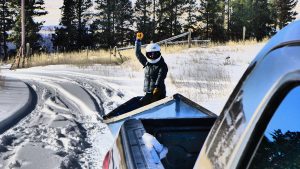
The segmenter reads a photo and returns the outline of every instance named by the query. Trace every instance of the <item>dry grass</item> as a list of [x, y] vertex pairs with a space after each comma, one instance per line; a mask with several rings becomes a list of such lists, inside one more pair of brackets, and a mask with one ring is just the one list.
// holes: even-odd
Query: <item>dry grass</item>
[[[222, 55], [225, 52], [220, 49], [217, 47], [224, 46], [228, 46], [232, 47], [236, 46], [245, 46], [250, 45], [257, 44], [257, 40], [251, 39], [253, 40], [248, 40], [244, 42], [241, 41], [239, 42], [230, 41], [224, 44], [216, 43], [210, 43], [207, 45], [200, 45], [194, 44], [190, 47], [193, 48], [197, 48], [201, 47], [206, 51], [207, 51], [205, 48], [213, 49], [210, 53], [211, 55], [216, 56]], [[125, 59], [129, 60], [122, 65], [134, 71], [141, 71], [141, 67], [139, 62], [135, 57], [134, 51], [135, 50], [132, 49], [128, 50], [120, 51], [120, 53]], [[180, 45], [176, 44], [178, 45], [167, 45], [169, 46], [162, 45], [161, 47], [161, 51], [162, 55], [169, 54], [178, 53], [189, 48], [187, 44]], [[240, 61], [237, 61], [232, 59], [230, 60], [224, 60], [224, 65], [232, 65]], [[236, 53], [240, 51], [239, 47], [227, 49], [225, 50], [231, 50], [231, 52]], [[141, 53], [145, 53], [145, 49], [143, 48]], [[200, 55], [196, 54], [195, 58], [196, 58]], [[262, 41], [267, 41], [267, 38]]]
[[[254, 41], [248, 41], [244, 42], [228, 42], [228, 44], [218, 45], [214, 44], [204, 48], [200, 48], [183, 51], [181, 54], [174, 54], [169, 57], [176, 57], [169, 61], [169, 73], [170, 83], [173, 85], [177, 92], [184, 95], [198, 103], [202, 103], [208, 101], [213, 101], [219, 99], [226, 99], [232, 91], [238, 79], [238, 76], [242, 74], [244, 70], [259, 50], [261, 45]], [[241, 70], [241, 72], [237, 72], [235, 71]]]
[[[27, 67], [39, 66], [52, 65], [65, 64], [69, 64], [76, 65], [82, 67], [89, 66], [93, 64], [103, 64], [107, 65], [114, 64], [121, 64], [127, 68], [129, 68], [134, 71], [141, 71], [140, 64], [136, 58], [135, 59], [134, 49], [128, 49], [130, 50], [119, 51], [115, 57], [112, 51], [111, 52], [107, 50], [102, 50], [90, 51], [84, 50], [80, 52], [60, 53], [55, 53], [49, 54], [43, 53], [34, 55], [29, 59]], [[222, 45], [231, 46], [253, 44], [258, 43], [254, 40], [249, 40], [244, 42], [235, 42], [231, 41], [224, 44], [212, 43], [208, 44], [192, 44], [191, 48], [200, 47], [209, 48]], [[177, 44], [175, 45], [162, 45], [161, 50], [163, 55], [167, 54], [178, 53], [189, 48], [187, 44]], [[145, 49], [143, 47], [142, 52], [145, 53]], [[11, 58], [10, 63], [14, 62]]]
[[210, 60], [204, 56], [202, 57], [201, 55], [197, 57], [190, 58], [185, 62], [179, 64], [182, 66], [178, 67], [179, 66], [170, 67], [170, 75], [171, 83], [175, 86], [179, 93], [181, 93], [194, 100], [198, 102], [200, 101], [212, 99], [216, 97], [222, 97], [228, 94], [226, 90], [229, 86], [231, 82], [229, 73], [225, 69], [225, 67], [220, 64], [214, 62], [216, 61]]
[[[32, 56], [29, 58], [27, 67], [42, 66], [48, 65], [69, 64], [81, 66], [86, 66], [94, 64], [108, 64], [106, 65], [113, 64], [118, 64], [122, 62], [120, 58], [119, 57], [115, 57], [113, 54], [108, 51], [104, 50], [91, 51], [84, 50], [79, 52], [59, 53], [55, 53], [47, 54], [49, 53], [36, 54]], [[12, 63], [15, 59], [11, 59], [10, 62]]]
[[[211, 43], [213, 42], [206, 44], [197, 44], [193, 43], [191, 46], [191, 48], [197, 48], [201, 47], [204, 48], [208, 48], [220, 46], [241, 46], [257, 44], [258, 42], [254, 39], [249, 39], [251, 40], [241, 41], [231, 41], [224, 43]], [[161, 45], [161, 51], [163, 55], [166, 54], [178, 53], [179, 52], [188, 49], [188, 45], [186, 44], [178, 44], [174, 45]], [[120, 51], [120, 54], [127, 59], [130, 59], [135, 58], [134, 51], [133, 49], [129, 49], [129, 50]], [[265, 42], [269, 40], [270, 39], [265, 38], [262, 42]], [[145, 49], [143, 47], [142, 52], [145, 53]]]
[[259, 42], [255, 39], [249, 39], [244, 41], [240, 40], [242, 41], [231, 41], [233, 40], [223, 43], [211, 43], [210, 42], [209, 47], [222, 46], [233, 46], [248, 45], [253, 45], [259, 43], [264, 43], [268, 41], [270, 39], [268, 38], [264, 38], [263, 40]]

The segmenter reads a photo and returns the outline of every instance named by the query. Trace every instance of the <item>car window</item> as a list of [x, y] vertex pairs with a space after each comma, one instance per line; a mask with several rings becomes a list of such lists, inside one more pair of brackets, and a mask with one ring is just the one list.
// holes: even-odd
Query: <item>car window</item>
[[300, 87], [295, 87], [297, 88], [292, 89], [288, 94], [283, 100], [275, 112], [268, 125], [265, 131], [262, 139], [258, 148], [250, 165], [251, 169], [273, 168], [280, 169], [293, 169], [300, 168]]

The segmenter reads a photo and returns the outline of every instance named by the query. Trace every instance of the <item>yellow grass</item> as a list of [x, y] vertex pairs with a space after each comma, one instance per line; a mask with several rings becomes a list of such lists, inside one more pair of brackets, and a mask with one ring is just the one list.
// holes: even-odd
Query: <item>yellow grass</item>
[[[29, 58], [27, 67], [40, 66], [50, 65], [67, 64], [79, 65], [79, 66], [95, 64], [118, 64], [122, 62], [120, 58], [116, 56], [116, 58], [113, 54], [106, 50], [102, 50], [90, 51], [85, 50], [78, 52], [59, 53], [55, 53], [47, 54], [49, 53], [35, 54], [33, 55]], [[15, 59], [11, 59], [10, 62], [12, 63]]]
[[[130, 50], [119, 51], [115, 56], [113, 51], [105, 50], [94, 50], [96, 51], [88, 50], [84, 50], [79, 52], [59, 53], [54, 53], [50, 54], [44, 53], [31, 56], [26, 67], [41, 66], [49, 65], [66, 64], [71, 64], [81, 66], [88, 66], [94, 64], [120, 64], [135, 71], [140, 71], [140, 66], [137, 59], [135, 57], [134, 49], [128, 49]], [[240, 41], [241, 42], [230, 41], [224, 44], [216, 43], [210, 43], [205, 45], [194, 44], [191, 46], [192, 48], [199, 47], [204, 47], [206, 48], [223, 45], [230, 46], [245, 45], [254, 44], [258, 42], [254, 40], [248, 40], [244, 42]], [[177, 53], [183, 50], [188, 49], [188, 44], [177, 44], [175, 45], [161, 45], [161, 51], [163, 55], [166, 54]], [[142, 52], [145, 53], [145, 49], [143, 47]], [[12, 64], [13, 59], [9, 60]], [[266, 41], [267, 39], [263, 40]]]
[[231, 41], [233, 40], [223, 43], [211, 43], [210, 42], [209, 47], [220, 46], [232, 46], [247, 45], [252, 45], [254, 44], [267, 42], [269, 39], [270, 38], [265, 38], [261, 41], [259, 43], [256, 39], [252, 38], [253, 39], [249, 39], [244, 41], [240, 40], [242, 41]]
[[108, 51], [104, 50], [90, 51], [82, 50], [84, 51], [78, 52], [63, 53], [53, 54], [46, 54], [36, 55], [32, 57], [31, 58], [29, 62], [31, 64], [30, 66], [46, 65], [63, 64], [87, 65], [94, 64], [115, 64], [119, 62], [119, 59], [113, 55], [113, 54]]

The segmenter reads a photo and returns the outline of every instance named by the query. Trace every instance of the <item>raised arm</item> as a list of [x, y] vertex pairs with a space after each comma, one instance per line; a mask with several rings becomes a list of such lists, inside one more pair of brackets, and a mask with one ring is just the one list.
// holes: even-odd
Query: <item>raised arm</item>
[[147, 63], [147, 61], [146, 57], [142, 54], [141, 49], [141, 40], [142, 40], [144, 35], [143, 34], [142, 32], [138, 32], [136, 35], [135, 50], [135, 54], [140, 63], [145, 67]]
[[147, 61], [146, 57], [142, 54], [141, 49], [141, 44], [140, 40], [136, 40], [135, 45], [135, 54], [140, 63], [144, 66], [146, 66]]

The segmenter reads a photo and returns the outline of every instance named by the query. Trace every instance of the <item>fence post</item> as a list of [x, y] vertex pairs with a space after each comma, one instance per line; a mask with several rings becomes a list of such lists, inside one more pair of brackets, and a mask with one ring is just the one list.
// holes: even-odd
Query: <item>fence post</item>
[[87, 62], [89, 58], [89, 56], [88, 58], [89, 52], [89, 48], [88, 45], [86, 51], [87, 49]]
[[30, 43], [26, 43], [26, 54], [24, 67], [28, 66], [28, 59], [30, 55]]
[[244, 27], [243, 25], [243, 41], [245, 41], [246, 29], [245, 25]]
[[109, 52], [111, 58], [111, 53], [112, 55], [111, 50], [111, 46], [109, 48]]
[[59, 55], [57, 55], [57, 64], [60, 64]]
[[28, 43], [26, 43], [26, 57], [29, 57], [30, 53], [30, 44]]
[[191, 39], [191, 35], [192, 31], [193, 30], [189, 29], [188, 40], [188, 48], [191, 48], [191, 41], [192, 43]]
[[115, 46], [114, 49], [113, 53], [114, 51], [114, 57], [116, 57], [117, 51], [117, 46]]
[[167, 42], [165, 42], [165, 53], [167, 50]]

